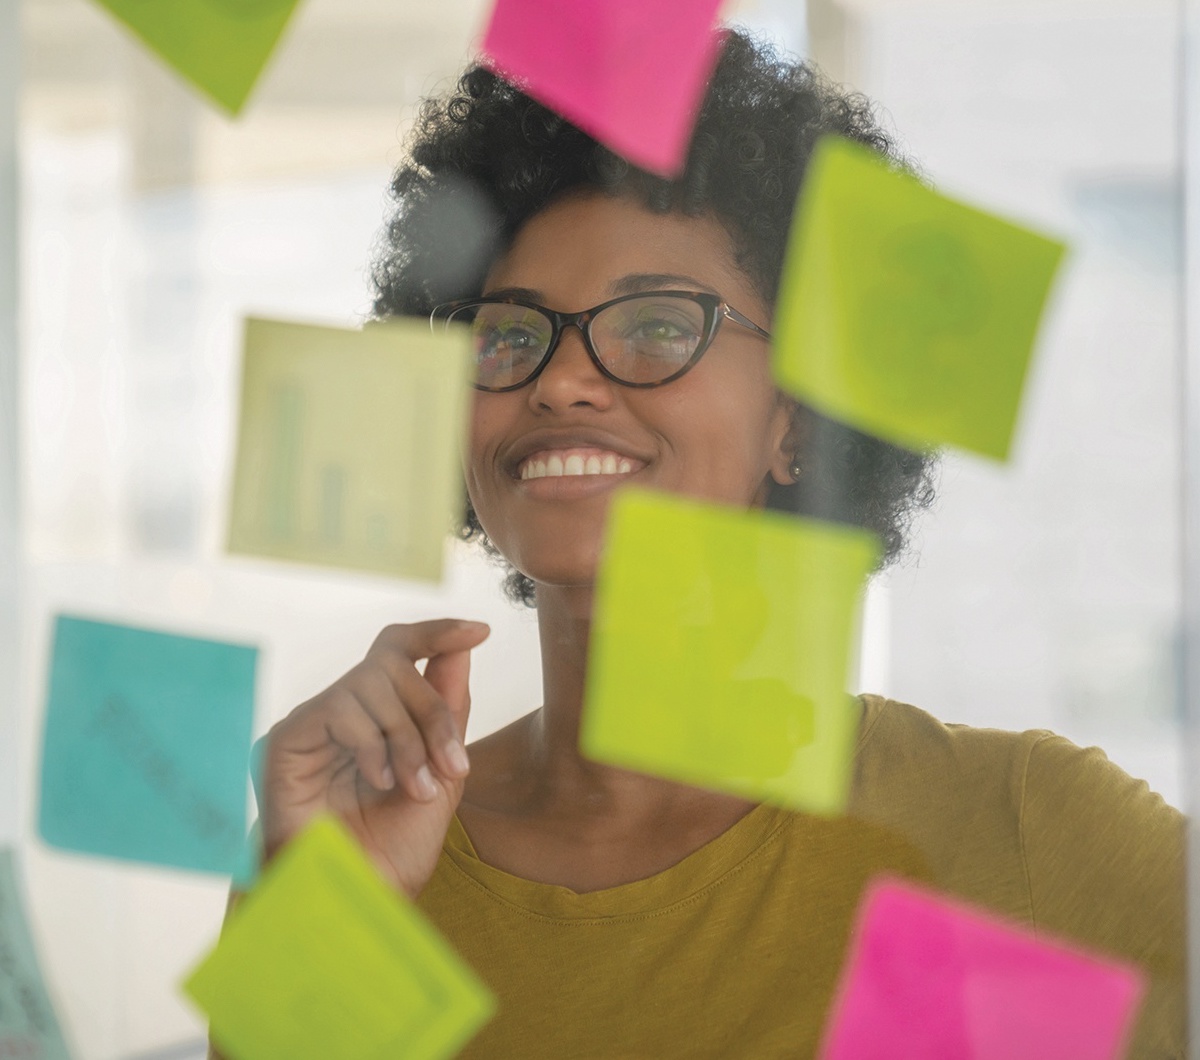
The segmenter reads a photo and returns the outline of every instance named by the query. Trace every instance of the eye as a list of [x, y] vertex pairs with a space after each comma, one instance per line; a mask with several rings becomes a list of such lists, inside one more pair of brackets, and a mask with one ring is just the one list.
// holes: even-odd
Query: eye
[[540, 354], [545, 342], [545, 327], [536, 323], [528, 324], [511, 316], [498, 320], [476, 319], [473, 324], [475, 336], [477, 363], [482, 367], [493, 366], [527, 358], [531, 352]]
[[644, 320], [637, 323], [630, 337], [662, 342], [669, 342], [685, 336], [687, 332], [676, 322], [663, 318]]
[[619, 332], [619, 338], [626, 349], [642, 357], [664, 357], [674, 360], [688, 357], [700, 339], [699, 327], [686, 315], [668, 306], [654, 305], [642, 307], [628, 319]]

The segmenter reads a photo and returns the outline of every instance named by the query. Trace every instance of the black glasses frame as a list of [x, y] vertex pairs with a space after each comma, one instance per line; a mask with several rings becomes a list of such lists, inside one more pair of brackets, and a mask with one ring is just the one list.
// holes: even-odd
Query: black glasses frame
[[[474, 298], [443, 303], [434, 308], [430, 317], [431, 327], [436, 328], [438, 320], [447, 325], [453, 322], [454, 316], [466, 309], [485, 305], [508, 304], [534, 310], [546, 316], [552, 323], [551, 336], [545, 353], [529, 375], [519, 382], [502, 387], [489, 387], [473, 381], [472, 385], [478, 390], [495, 393], [516, 390], [534, 381], [550, 361], [566, 328], [572, 326], [580, 330], [588, 356], [601, 374], [617, 384], [633, 388], [646, 389], [662, 386], [679, 378], [696, 364], [715, 338], [723, 320], [727, 319], [769, 340], [771, 334], [722, 300], [719, 296], [705, 292], [690, 292], [665, 290], [633, 293], [614, 298], [577, 313], [562, 313], [533, 302], [517, 298]], [[646, 297], [664, 297], [690, 301], [700, 306], [704, 312], [704, 331], [698, 344], [688, 361], [675, 372], [661, 380], [650, 382], [631, 382], [617, 376], [602, 362], [592, 339], [590, 328], [595, 316], [615, 304]]]

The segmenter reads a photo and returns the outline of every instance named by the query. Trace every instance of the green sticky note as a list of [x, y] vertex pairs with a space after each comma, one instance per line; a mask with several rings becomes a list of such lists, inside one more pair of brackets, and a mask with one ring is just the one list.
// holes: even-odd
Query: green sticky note
[[462, 480], [459, 457], [470, 390], [467, 373], [470, 346], [465, 330], [433, 334], [427, 322], [408, 319], [370, 325], [360, 331], [250, 318], [246, 323], [239, 436], [228, 546], [231, 552], [436, 581], [441, 580], [447, 535], [462, 511]]
[[486, 988], [410, 902], [383, 882], [357, 844], [332, 817], [319, 818], [282, 851], [228, 922], [214, 950], [193, 971], [183, 987], [209, 1016], [213, 1040], [230, 1056], [258, 1060], [329, 1060], [334, 1057], [422, 1060], [454, 1056], [492, 1014], [495, 1002]]
[[69, 1054], [42, 976], [21, 900], [13, 851], [0, 847], [0, 1057], [16, 1060], [69, 1060]]
[[221, 874], [231, 873], [240, 862], [246, 829], [247, 767], [253, 716], [257, 648], [65, 616], [59, 616], [55, 624], [43, 742], [38, 826], [41, 836], [50, 844], [69, 850]]
[[724, 508], [674, 496], [627, 490], [614, 499], [596, 597], [580, 747], [590, 759], [811, 812], [840, 813], [845, 804], [860, 707], [846, 692], [851, 642], [861, 593], [880, 552], [876, 537], [863, 531], [771, 512]]
[[233, 115], [239, 113], [299, 0], [96, 0], [181, 75]]
[[779, 385], [824, 414], [913, 449], [947, 444], [1001, 460], [1008, 457], [1040, 317], [1065, 248], [1063, 244], [936, 193], [908, 175], [887, 167], [870, 150], [834, 136], [821, 140], [812, 158], [792, 227], [774, 327], [773, 366]]

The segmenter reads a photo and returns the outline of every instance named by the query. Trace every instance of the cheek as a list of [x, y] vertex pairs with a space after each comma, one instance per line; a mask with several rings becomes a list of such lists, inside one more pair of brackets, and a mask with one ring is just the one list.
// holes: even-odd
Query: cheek
[[731, 469], [737, 467], [759, 475], [773, 454], [775, 446], [774, 430], [778, 406], [777, 393], [767, 378], [740, 372], [712, 373], [712, 378], [698, 380], [704, 385], [682, 390], [672, 396], [672, 417], [687, 425], [687, 433], [709, 459]]
[[472, 398], [465, 442], [462, 451], [462, 466], [464, 482], [469, 500], [479, 516], [489, 508], [488, 485], [490, 477], [497, 465], [499, 449], [506, 434], [506, 427], [511, 418], [507, 409], [510, 402], [503, 401], [510, 395], [487, 394], [475, 391]]
[[505, 427], [510, 417], [506, 415], [505, 403], [502, 399], [508, 396], [474, 391], [468, 419], [468, 433], [463, 453], [464, 472], [469, 481], [473, 476], [473, 469], [480, 469], [490, 462], [494, 462]]

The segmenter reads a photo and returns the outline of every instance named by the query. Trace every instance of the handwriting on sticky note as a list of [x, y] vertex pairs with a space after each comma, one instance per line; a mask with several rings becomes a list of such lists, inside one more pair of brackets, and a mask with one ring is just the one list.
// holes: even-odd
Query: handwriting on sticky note
[[721, 0], [575, 0], [567, 5], [555, 0], [497, 0], [483, 43], [484, 59], [534, 97], [640, 167], [670, 176], [681, 171], [705, 84], [718, 55], [721, 39], [715, 23]]
[[93, 717], [93, 731], [123, 765], [139, 774], [158, 797], [168, 802], [181, 819], [187, 821], [199, 837], [226, 846], [241, 839], [244, 814], [234, 813], [219, 804], [183, 773], [170, 748], [158, 738], [136, 708], [118, 695], [111, 695], [105, 699]]
[[942, 1060], [967, 1056], [981, 1060], [1060, 1060], [1118, 1060], [1128, 1036], [1145, 983], [1139, 969], [1039, 936], [965, 904], [896, 880], [881, 878], [865, 892], [852, 945], [821, 1053], [822, 1060], [882, 1060], [900, 1055], [916, 1060]]
[[730, 509], [678, 497], [628, 490], [617, 496], [610, 514], [596, 604], [581, 741], [582, 751], [593, 759], [814, 812], [837, 812], [844, 806], [859, 708], [846, 692], [851, 642], [860, 595], [878, 556], [878, 540], [864, 531], [767, 512]]
[[411, 903], [388, 887], [341, 825], [322, 817], [288, 845], [267, 870], [226, 927], [216, 947], [189, 976], [184, 988], [209, 1016], [213, 1039], [233, 1056], [285, 1056], [292, 1060], [326, 1060], [330, 1057], [402, 1055], [413, 1060], [433, 1060], [454, 1055], [489, 1017], [495, 1006], [490, 993]]
[[4, 1060], [69, 1060], [69, 1055], [44, 983], [21, 900], [14, 855], [10, 849], [0, 848], [0, 1057]]
[[936, 193], [908, 175], [890, 168], [865, 148], [831, 136], [817, 145], [793, 220], [775, 327], [773, 367], [781, 386], [829, 416], [911, 448], [952, 445], [998, 459], [1008, 458], [1040, 319], [1064, 249], [1062, 244]]
[[61, 615], [55, 623], [43, 743], [39, 829], [46, 842], [69, 850], [226, 874], [237, 866], [245, 835], [247, 766], [253, 710], [257, 650], [249, 647]]
[[468, 394], [468, 340], [455, 330], [433, 334], [425, 321], [405, 320], [373, 325], [360, 331], [251, 319], [246, 325], [240, 424], [229, 538], [230, 552], [435, 581], [441, 579], [446, 538], [461, 510], [460, 447]]
[[284, 30], [299, 0], [173, 0], [169, 3], [155, 3], [144, 0], [96, 0], [124, 24], [174, 70], [233, 115], [242, 108]]

